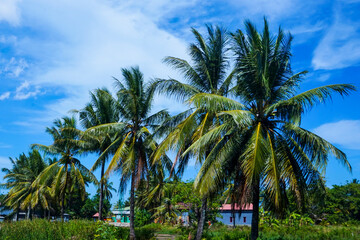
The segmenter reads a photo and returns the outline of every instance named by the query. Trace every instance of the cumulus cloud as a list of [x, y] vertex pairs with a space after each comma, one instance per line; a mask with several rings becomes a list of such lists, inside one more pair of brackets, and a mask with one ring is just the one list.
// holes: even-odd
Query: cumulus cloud
[[337, 122], [324, 124], [314, 129], [314, 132], [325, 139], [334, 144], [338, 144], [344, 148], [351, 149], [360, 150], [360, 120], [342, 120]]
[[18, 0], [1, 0], [0, 3], [0, 21], [6, 21], [13, 25], [18, 25], [20, 21], [20, 15], [19, 10], [17, 6]]
[[0, 101], [3, 100], [8, 99], [10, 96], [10, 92], [6, 92], [0, 95]]

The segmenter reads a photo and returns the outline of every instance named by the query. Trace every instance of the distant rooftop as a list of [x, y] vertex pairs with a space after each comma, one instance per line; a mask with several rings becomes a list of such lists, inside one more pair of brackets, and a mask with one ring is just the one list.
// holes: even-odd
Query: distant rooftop
[[[220, 208], [221, 211], [228, 211], [232, 210], [231, 205], [232, 204], [223, 204]], [[241, 208], [241, 210], [247, 210], [252, 211], [253, 209], [253, 204], [246, 204], [248, 205], [243, 205]], [[234, 208], [236, 211], [240, 210], [240, 206], [237, 204], [235, 204]]]

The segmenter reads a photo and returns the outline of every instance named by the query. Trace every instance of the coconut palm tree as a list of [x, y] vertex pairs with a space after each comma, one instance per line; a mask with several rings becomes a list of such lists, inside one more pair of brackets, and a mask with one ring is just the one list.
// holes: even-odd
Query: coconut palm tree
[[[114, 123], [104, 124], [88, 129], [86, 132], [97, 134], [99, 132], [117, 130], [122, 134], [112, 143], [119, 145], [111, 161], [105, 174], [106, 175], [114, 171], [119, 171], [121, 174], [120, 184], [122, 192], [126, 188], [126, 184], [130, 181], [130, 239], [135, 239], [134, 219], [135, 199], [134, 193], [141, 180], [145, 178], [150, 171], [156, 172], [158, 164], [152, 165], [149, 161], [150, 156], [157, 146], [150, 131], [158, 126], [158, 124], [168, 117], [168, 113], [164, 110], [158, 112], [151, 115], [151, 111], [154, 94], [154, 91], [149, 84], [145, 84], [143, 75], [137, 66], [129, 69], [122, 69], [123, 80], [116, 79], [118, 102], [118, 106], [120, 113], [120, 123]], [[171, 164], [166, 156], [161, 157], [163, 166], [171, 167]]]
[[43, 209], [49, 209], [49, 205], [48, 203], [50, 196], [48, 193], [47, 188], [49, 186], [44, 186], [41, 188], [34, 188], [33, 184], [38, 176], [48, 165], [47, 161], [45, 160], [37, 150], [32, 150], [28, 155], [22, 154], [16, 159], [9, 158], [13, 165], [11, 169], [3, 168], [2, 171], [6, 174], [4, 178], [7, 182], [1, 185], [9, 189], [10, 189], [5, 199], [5, 204], [15, 210], [28, 210], [27, 218], [30, 218], [31, 210], [40, 204]]
[[[158, 92], [169, 96], [173, 96], [180, 100], [190, 101], [193, 96], [200, 94], [214, 94], [221, 98], [228, 95], [235, 71], [229, 70], [230, 66], [228, 53], [229, 47], [228, 34], [224, 29], [217, 27], [207, 26], [207, 36], [203, 37], [196, 29], [192, 29], [196, 42], [189, 45], [189, 54], [192, 60], [192, 64], [183, 59], [172, 57], [167, 57], [163, 60], [182, 74], [186, 83], [173, 79], [158, 80], [153, 83]], [[191, 109], [174, 117], [162, 126], [168, 131], [165, 131], [166, 137], [162, 142], [154, 157], [154, 162], [168, 150], [175, 150], [177, 153], [173, 168], [178, 163], [178, 174], [181, 174], [189, 160], [190, 156], [182, 154], [189, 145], [208, 131], [215, 125], [219, 123], [216, 114], [216, 106], [212, 109], [207, 109], [195, 105], [191, 105]], [[207, 198], [204, 194], [203, 198], [201, 211], [196, 238], [197, 240], [201, 239], [205, 221]], [[210, 152], [212, 146], [208, 146], [196, 155], [198, 162], [202, 162]]]
[[80, 190], [81, 197], [84, 199], [86, 194], [85, 187], [88, 181], [97, 182], [95, 177], [75, 156], [79, 154], [80, 150], [79, 138], [82, 131], [76, 129], [76, 121], [74, 117], [64, 117], [61, 119], [56, 119], [54, 122], [54, 126], [46, 129], [46, 132], [50, 134], [53, 139], [53, 144], [49, 146], [38, 144], [32, 144], [33, 148], [38, 148], [51, 155], [59, 156], [60, 158], [41, 172], [34, 184], [40, 186], [52, 179], [52, 188], [55, 196], [60, 196], [61, 216], [62, 220], [64, 219], [65, 201], [67, 194], [71, 195], [71, 192], [76, 188]]
[[[81, 125], [86, 129], [99, 125], [109, 123], [115, 123], [119, 121], [119, 113], [116, 99], [114, 99], [110, 92], [106, 89], [96, 89], [95, 91], [90, 93], [91, 101], [82, 109], [78, 111]], [[104, 194], [104, 182], [107, 181], [104, 177], [105, 169], [105, 164], [111, 153], [114, 153], [109, 149], [110, 145], [113, 149], [117, 146], [111, 145], [118, 136], [119, 132], [105, 132], [97, 132], [97, 134], [91, 134], [91, 132], [87, 132], [87, 134], [82, 134], [81, 138], [85, 144], [82, 145], [83, 151], [99, 153], [99, 158], [95, 162], [91, 170], [92, 171], [100, 167], [101, 169], [99, 193], [99, 220], [102, 220], [102, 214]]]
[[[207, 192], [223, 184], [223, 179], [232, 179], [242, 194], [239, 198], [239, 205], [253, 202], [253, 211], [251, 235], [251, 239], [257, 239], [258, 235], [259, 213], [259, 200], [260, 188], [264, 193], [278, 211], [284, 210], [286, 202], [286, 188], [293, 192], [301, 205], [308, 186], [321, 180], [321, 170], [325, 168], [328, 161], [328, 156], [332, 154], [351, 171], [351, 167], [344, 153], [321, 137], [305, 129], [300, 126], [302, 114], [311, 109], [315, 104], [323, 103], [335, 93], [345, 96], [355, 89], [353, 85], [343, 84], [338, 84], [323, 86], [297, 94], [302, 78], [306, 71], [293, 74], [291, 67], [291, 55], [290, 50], [292, 38], [291, 34], [284, 34], [280, 28], [276, 37], [270, 34], [268, 24], [265, 19], [263, 32], [259, 33], [251, 22], [247, 21], [245, 25], [246, 29], [245, 33], [239, 30], [233, 35], [233, 48], [236, 58], [237, 79], [236, 92], [240, 102], [230, 110], [218, 111], [220, 124], [197, 140], [188, 150], [195, 153], [212, 144], [214, 146], [204, 162], [195, 181], [195, 186], [202, 192]], [[211, 94], [203, 95], [199, 94], [193, 97], [192, 101], [205, 107], [211, 108], [215, 103], [219, 106], [230, 106], [235, 100], [225, 98], [219, 99], [217, 95]]]

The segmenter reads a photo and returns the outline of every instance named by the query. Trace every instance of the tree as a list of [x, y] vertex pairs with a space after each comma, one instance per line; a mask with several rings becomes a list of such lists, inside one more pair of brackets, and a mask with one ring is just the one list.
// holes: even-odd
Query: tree
[[40, 186], [52, 179], [52, 190], [55, 196], [60, 196], [61, 215], [62, 221], [64, 218], [64, 213], [66, 196], [68, 193], [71, 198], [71, 193], [75, 187], [79, 190], [82, 199], [84, 199], [86, 194], [85, 187], [89, 181], [97, 183], [95, 176], [83, 165], [81, 164], [80, 160], [74, 157], [80, 152], [79, 139], [80, 131], [76, 129], [76, 122], [74, 117], [65, 117], [54, 121], [54, 126], [46, 129], [46, 132], [50, 134], [53, 139], [53, 144], [49, 146], [38, 144], [34, 144], [33, 147], [40, 149], [49, 154], [61, 157], [56, 162], [44, 169], [38, 177], [35, 184]]
[[[90, 92], [91, 100], [82, 110], [78, 111], [81, 125], [86, 129], [103, 124], [110, 123], [115, 123], [119, 121], [119, 113], [116, 99], [113, 98], [110, 92], [106, 89], [96, 89], [94, 93]], [[88, 133], [81, 136], [85, 143], [82, 147], [84, 151], [91, 152], [95, 152], [99, 154], [99, 158], [95, 162], [91, 170], [94, 170], [100, 167], [101, 169], [99, 192], [100, 196], [98, 212], [99, 212], [99, 220], [103, 220], [102, 213], [104, 194], [104, 183], [108, 180], [104, 178], [105, 168], [105, 163], [112, 151], [111, 147], [114, 149], [113, 142], [116, 139], [119, 132], [108, 132], [100, 131], [95, 134], [90, 134], [93, 132], [86, 132]]]
[[355, 179], [351, 182], [347, 182], [347, 184], [341, 186], [335, 185], [330, 189], [327, 189], [327, 192], [325, 200], [325, 206], [323, 209], [326, 215], [326, 219], [330, 222], [334, 224], [347, 221], [353, 220], [360, 221], [360, 184], [358, 180]]
[[[117, 87], [119, 89], [117, 93], [120, 113], [120, 123], [114, 123], [104, 124], [89, 129], [85, 132], [94, 132], [111, 131], [115, 129], [122, 133], [112, 144], [120, 143], [112, 159], [109, 164], [106, 175], [113, 171], [117, 171], [121, 172], [120, 185], [122, 192], [126, 187], [127, 182], [130, 181], [130, 239], [135, 239], [134, 219], [135, 209], [135, 190], [141, 181], [151, 171], [156, 172], [158, 164], [152, 165], [149, 161], [152, 152], [156, 149], [157, 145], [151, 134], [150, 130], [157, 127], [162, 121], [168, 117], [168, 113], [164, 110], [158, 112], [151, 115], [151, 109], [154, 95], [154, 91], [149, 84], [144, 83], [143, 75], [140, 71], [138, 67], [133, 67], [129, 69], [122, 69], [123, 80], [116, 80]], [[166, 156], [162, 156], [162, 160], [163, 166], [170, 168], [171, 164]]]
[[[189, 45], [189, 54], [193, 63], [192, 65], [185, 60], [174, 57], [166, 57], [164, 62], [176, 69], [182, 74], [187, 83], [183, 83], [174, 79], [158, 80], [153, 83], [158, 92], [173, 96], [180, 100], [185, 100], [191, 103], [194, 96], [200, 95], [213, 94], [221, 98], [228, 95], [232, 80], [234, 75], [234, 70], [228, 74], [230, 65], [228, 53], [229, 48], [227, 31], [218, 27], [207, 26], [207, 36], [204, 38], [197, 30], [192, 29], [196, 42]], [[190, 157], [183, 154], [187, 147], [194, 141], [210, 130], [214, 125], [219, 124], [216, 114], [216, 105], [211, 108], [204, 108], [200, 105], [194, 104], [191, 109], [174, 117], [165, 124], [163, 128], [167, 128], [166, 137], [162, 142], [154, 157], [154, 162], [168, 150], [175, 150], [177, 153], [173, 168], [178, 163], [178, 175], [184, 171]], [[197, 240], [201, 239], [205, 221], [208, 195], [204, 195], [202, 202], [201, 216], [200, 216], [196, 238]], [[200, 163], [205, 159], [210, 152], [212, 146], [207, 146], [201, 149], [196, 156]]]
[[33, 184], [38, 176], [48, 165], [47, 161], [45, 160], [37, 150], [32, 150], [27, 156], [23, 152], [18, 158], [14, 159], [10, 158], [12, 165], [12, 169], [4, 168], [1, 170], [6, 174], [4, 178], [7, 182], [1, 185], [9, 189], [10, 189], [6, 196], [4, 203], [16, 211], [20, 210], [28, 210], [27, 218], [30, 218], [31, 210], [40, 204], [43, 209], [49, 209], [49, 205], [48, 202], [51, 197], [48, 191], [48, 186], [39, 187], [34, 189]]
[[[353, 85], [343, 84], [327, 85], [296, 94], [305, 71], [293, 74], [291, 67], [291, 56], [290, 49], [292, 38], [290, 34], [286, 35], [280, 28], [276, 37], [272, 36], [269, 31], [268, 23], [264, 19], [264, 29], [262, 33], [257, 32], [255, 26], [249, 21], [245, 22], [246, 34], [239, 30], [233, 36], [233, 49], [236, 57], [237, 83], [235, 88], [237, 97], [241, 103], [228, 98], [220, 98], [214, 94], [197, 94], [191, 100], [209, 109], [216, 105], [224, 108], [217, 113], [221, 124], [205, 134], [190, 147], [188, 151], [197, 152], [212, 143], [216, 143], [204, 162], [194, 184], [203, 192], [208, 192], [219, 185], [223, 185], [223, 179], [233, 179], [234, 183], [242, 194], [238, 204], [253, 203], [253, 213], [251, 235], [251, 239], [256, 239], [258, 235], [259, 213], [259, 197], [260, 189], [264, 189], [264, 193], [272, 202], [276, 211], [283, 211], [287, 202], [285, 193], [286, 187], [296, 195], [299, 204], [303, 203], [304, 196], [308, 185], [317, 182], [321, 179], [321, 169], [326, 167], [329, 154], [333, 155], [351, 170], [345, 154], [324, 139], [309, 131], [300, 127], [302, 114], [318, 103], [323, 103], [335, 93], [345, 96], [355, 89]], [[227, 110], [230, 105], [233, 109]]]

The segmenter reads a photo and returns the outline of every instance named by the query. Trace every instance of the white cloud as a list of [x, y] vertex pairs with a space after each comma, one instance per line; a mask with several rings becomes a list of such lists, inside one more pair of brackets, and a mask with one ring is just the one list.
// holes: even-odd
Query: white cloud
[[7, 99], [10, 97], [10, 92], [6, 92], [0, 95], [0, 101]]
[[18, 25], [20, 21], [20, 15], [19, 10], [17, 7], [18, 0], [1, 0], [0, 3], [0, 21], [6, 21], [13, 25]]
[[17, 100], [24, 100], [37, 95], [40, 93], [40, 90], [38, 86], [32, 89], [29, 82], [28, 81], [24, 81], [20, 86], [16, 88], [14, 99]]
[[314, 52], [312, 63], [314, 69], [325, 69], [329, 70], [334, 69], [339, 69], [359, 64], [360, 62], [360, 22], [357, 22], [348, 18], [346, 12], [342, 13], [339, 5], [335, 13], [334, 22], [328, 29], [324, 36], [319, 43]]
[[[42, 87], [43, 86], [52, 87], [57, 89], [61, 88], [68, 97], [46, 106], [46, 113], [51, 108], [55, 108], [59, 118], [60, 113], [65, 114], [68, 110], [81, 107], [88, 99], [88, 91], [98, 87], [106, 86], [110, 88], [113, 83], [111, 76], [121, 77], [119, 68], [139, 65], [146, 78], [174, 76], [173, 71], [161, 62], [162, 58], [168, 55], [185, 57], [185, 43], [167, 32], [158, 28], [151, 17], [141, 12], [133, 10], [133, 6], [128, 4], [110, 5], [108, 1], [88, 0], [71, 1], [67, 0], [59, 1], [30, 0], [19, 3], [22, 14], [23, 24], [27, 27], [48, 36], [44, 39], [37, 36], [18, 37], [17, 46], [19, 50], [38, 60], [39, 64], [29, 69], [32, 74], [17, 92], [23, 93], [19, 90], [27, 89], [29, 84]], [[39, 93], [39, 88], [25, 94], [17, 94], [16, 99], [24, 99]], [[164, 4], [159, 3], [159, 9], [165, 8]], [[155, 15], [156, 8], [150, 13]], [[168, 104], [169, 109], [174, 105]]]
[[314, 129], [314, 132], [328, 141], [334, 144], [338, 144], [344, 148], [351, 149], [360, 150], [360, 120], [342, 120], [337, 122], [324, 124]]
[[14, 57], [13, 57], [9, 59], [11, 60], [2, 59], [1, 63], [5, 66], [4, 67], [0, 72], [1, 73], [3, 73], [10, 77], [15, 78], [19, 77], [21, 73], [23, 73], [25, 69], [29, 66], [26, 60], [22, 58], [17, 59]]

